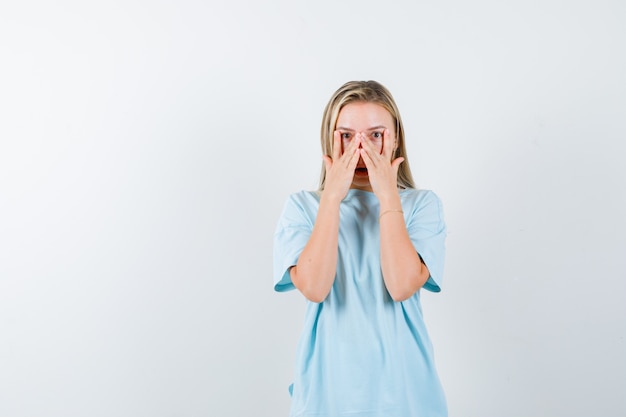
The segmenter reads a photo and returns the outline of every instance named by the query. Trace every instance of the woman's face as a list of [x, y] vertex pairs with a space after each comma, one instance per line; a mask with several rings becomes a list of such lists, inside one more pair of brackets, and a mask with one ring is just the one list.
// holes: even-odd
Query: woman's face
[[[347, 146], [357, 133], [363, 133], [368, 140], [372, 141], [378, 151], [382, 153], [383, 143], [383, 132], [388, 129], [392, 140], [395, 140], [395, 126], [392, 115], [385, 108], [378, 104], [370, 102], [354, 102], [343, 107], [339, 113], [336, 125], [336, 130], [340, 132], [342, 140], [342, 152]], [[366, 165], [361, 157], [355, 171], [351, 188], [361, 189], [371, 191]]]

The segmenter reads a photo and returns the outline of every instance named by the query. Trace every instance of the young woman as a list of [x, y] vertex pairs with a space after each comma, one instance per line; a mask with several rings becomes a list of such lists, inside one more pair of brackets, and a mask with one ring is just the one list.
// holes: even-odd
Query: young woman
[[292, 397], [291, 416], [338, 417], [434, 417], [447, 416], [445, 397], [435, 369], [432, 346], [424, 324], [420, 302], [420, 288], [439, 292], [442, 278], [446, 231], [439, 199], [433, 192], [415, 189], [406, 156], [403, 126], [396, 104], [387, 89], [375, 81], [346, 83], [334, 93], [324, 112], [321, 133], [323, 164], [319, 190], [315, 192], [303, 191], [290, 196], [279, 220], [274, 239], [274, 283], [276, 292], [297, 288], [308, 300], [304, 328], [298, 345], [294, 383], [289, 387]]

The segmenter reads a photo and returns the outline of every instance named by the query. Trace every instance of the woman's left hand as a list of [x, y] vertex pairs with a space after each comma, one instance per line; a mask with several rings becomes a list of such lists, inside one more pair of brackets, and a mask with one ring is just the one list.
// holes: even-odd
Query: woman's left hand
[[372, 190], [379, 200], [382, 200], [389, 197], [397, 196], [397, 176], [399, 165], [404, 161], [404, 157], [398, 157], [392, 161], [392, 157], [395, 150], [395, 139], [390, 133], [388, 129], [385, 129], [383, 139], [382, 150], [379, 151], [369, 138], [366, 138], [363, 133], [359, 133], [362, 137], [360, 153], [367, 168], [369, 180]]

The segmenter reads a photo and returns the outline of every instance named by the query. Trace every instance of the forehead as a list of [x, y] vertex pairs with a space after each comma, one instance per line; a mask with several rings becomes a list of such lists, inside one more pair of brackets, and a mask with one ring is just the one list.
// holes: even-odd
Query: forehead
[[366, 129], [375, 126], [383, 126], [390, 129], [393, 127], [393, 118], [389, 112], [382, 106], [376, 103], [368, 102], [354, 102], [344, 106], [339, 113], [337, 120], [336, 126], [359, 130]]

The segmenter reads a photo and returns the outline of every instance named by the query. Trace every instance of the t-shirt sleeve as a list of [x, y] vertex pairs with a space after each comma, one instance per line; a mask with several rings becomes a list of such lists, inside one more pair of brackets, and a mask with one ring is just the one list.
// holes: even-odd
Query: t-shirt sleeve
[[286, 203], [280, 218], [274, 235], [273, 262], [274, 287], [275, 291], [281, 292], [296, 289], [291, 280], [289, 269], [296, 264], [301, 253], [309, 239], [313, 225], [307, 215], [305, 208], [298, 202], [294, 196], [291, 196]]
[[407, 229], [411, 240], [416, 250], [429, 270], [430, 275], [423, 288], [433, 292], [440, 292], [443, 276], [445, 249], [446, 228], [441, 201], [432, 191], [427, 191], [423, 198], [419, 199], [412, 212], [407, 223]]

